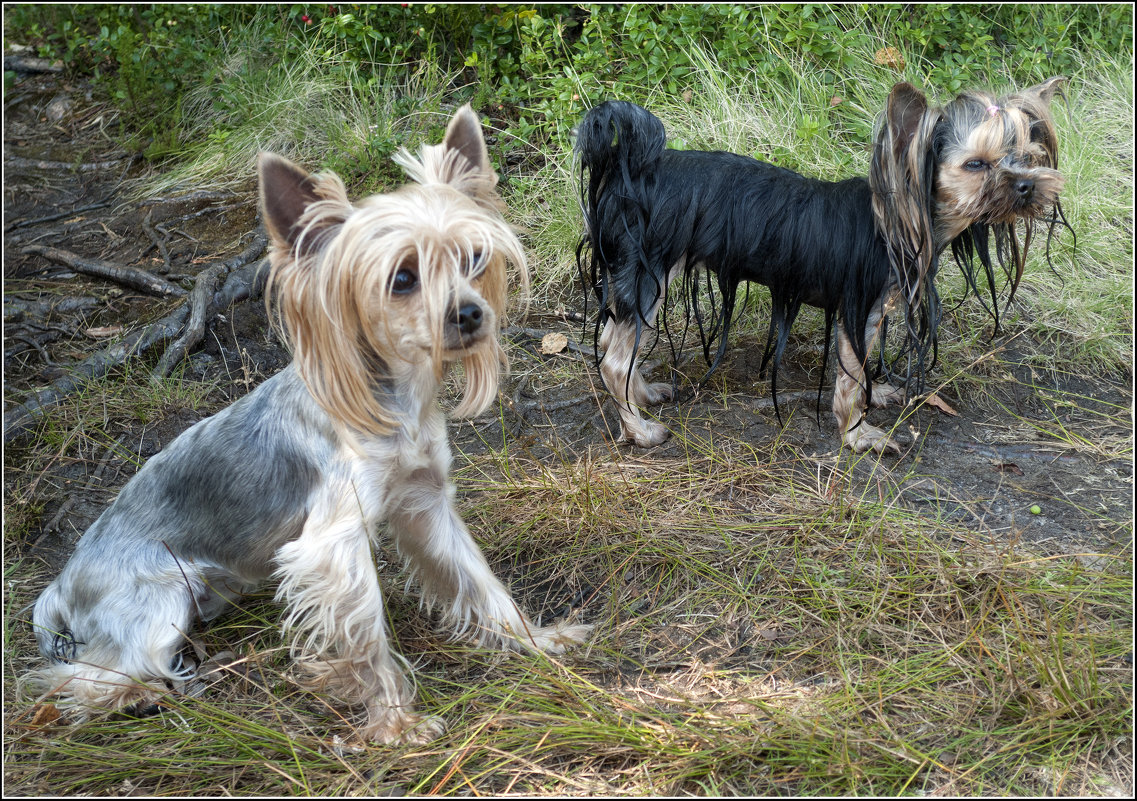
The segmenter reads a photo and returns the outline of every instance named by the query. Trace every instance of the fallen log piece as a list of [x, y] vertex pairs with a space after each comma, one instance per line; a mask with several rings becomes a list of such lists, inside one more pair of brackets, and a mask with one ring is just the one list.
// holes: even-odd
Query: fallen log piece
[[58, 74], [63, 72], [62, 62], [58, 61], [53, 62], [42, 58], [18, 56], [14, 55], [4, 55], [4, 70], [27, 74], [44, 73]]
[[41, 255], [50, 260], [67, 266], [79, 272], [96, 277], [103, 278], [153, 295], [182, 297], [188, 293], [185, 289], [139, 268], [117, 265], [99, 260], [83, 258], [71, 252], [48, 246], [30, 245], [21, 250], [22, 254]]

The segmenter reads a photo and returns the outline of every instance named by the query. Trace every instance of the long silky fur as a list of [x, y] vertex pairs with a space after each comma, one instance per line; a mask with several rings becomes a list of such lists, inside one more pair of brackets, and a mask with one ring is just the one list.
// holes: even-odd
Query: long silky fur
[[[525, 255], [512, 229], [500, 217], [481, 214], [479, 208], [501, 209], [491, 180], [469, 167], [461, 153], [438, 146], [426, 146], [418, 160], [403, 150], [396, 159], [416, 182], [391, 193], [369, 197], [355, 207], [348, 201], [342, 181], [334, 174], [313, 176], [312, 193], [320, 199], [308, 206], [298, 222], [300, 230], [289, 247], [274, 246], [270, 253], [272, 267], [265, 302], [276, 303], [300, 373], [315, 398], [336, 421], [366, 434], [387, 435], [400, 425], [389, 403], [383, 402], [384, 378], [395, 358], [390, 331], [377, 332], [370, 323], [377, 318], [390, 321], [391, 283], [395, 272], [410, 260], [425, 272], [456, 261], [438, 258], [438, 248], [463, 254], [459, 262], [474, 264], [476, 243], [492, 243], [497, 248], [480, 252], [479, 290], [495, 312], [495, 334], [462, 359], [465, 375], [463, 399], [450, 411], [456, 417], [477, 416], [496, 399], [501, 372], [509, 366], [497, 335], [507, 300], [507, 262], [517, 265], [523, 295], [529, 286]], [[443, 327], [453, 312], [445, 289], [452, 284], [442, 276], [422, 275], [424, 307], [434, 334], [433, 362], [435, 378], [441, 381], [446, 367], [441, 347]], [[416, 231], [443, 220], [451, 234], [444, 240], [415, 236]], [[477, 202], [467, 210], [449, 201], [463, 194]]]
[[[875, 126], [869, 176], [834, 182], [812, 179], [774, 165], [731, 153], [669, 150], [663, 124], [646, 109], [623, 101], [607, 101], [589, 111], [575, 130], [585, 230], [577, 248], [578, 272], [599, 303], [595, 334], [608, 319], [635, 320], [635, 348], [659, 295], [667, 309], [668, 271], [681, 266], [686, 327], [694, 316], [708, 365], [704, 382], [723, 359], [741, 282], [761, 283], [771, 289], [772, 313], [761, 369], [771, 364], [771, 391], [777, 412], [777, 372], [788, 335], [802, 304], [820, 307], [826, 314], [826, 359], [832, 323], [837, 316], [857, 360], [866, 364], [866, 323], [875, 303], [896, 291], [904, 337], [886, 362], [883, 345], [877, 373], [902, 378], [910, 393], [922, 392], [925, 372], [935, 365], [941, 308], [935, 283], [940, 255], [948, 244], [970, 287], [980, 295], [972, 257], [978, 255], [998, 326], [997, 290], [989, 243], [1010, 287], [1009, 303], [1020, 280], [1035, 221], [1029, 216], [1008, 222], [974, 223], [940, 239], [940, 216], [950, 217], [937, 197], [937, 170], [950, 144], [986, 122], [979, 116], [998, 106], [999, 144], [1016, 146], [1039, 167], [1057, 171], [1057, 138], [1048, 104], [1065, 80], [1058, 78], [1001, 99], [981, 92], [964, 93], [942, 108], [929, 106], [922, 93], [907, 83], [897, 84]], [[1056, 196], [1062, 180], [1056, 174], [1038, 179], [1050, 182], [1055, 199], [1048, 219], [1047, 256], [1055, 225], [1068, 225]], [[700, 271], [709, 272], [711, 314], [700, 314]], [[866, 372], [862, 388], [870, 401], [873, 376]], [[1020, 242], [1016, 225], [1021, 222], [1026, 238]], [[712, 357], [710, 342], [719, 343]]]

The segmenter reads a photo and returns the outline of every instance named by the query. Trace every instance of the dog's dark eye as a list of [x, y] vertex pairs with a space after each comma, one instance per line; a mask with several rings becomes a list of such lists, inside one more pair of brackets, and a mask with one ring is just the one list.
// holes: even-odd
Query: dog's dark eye
[[404, 268], [398, 270], [392, 280], [391, 287], [392, 294], [406, 294], [415, 290], [419, 284], [417, 273], [409, 269]]
[[483, 252], [477, 251], [472, 254], [471, 259], [463, 263], [463, 273], [468, 276], [476, 275], [484, 269], [485, 258]]
[[972, 159], [963, 164], [963, 169], [970, 171], [979, 171], [984, 169], [987, 167], [987, 163], [980, 159]]

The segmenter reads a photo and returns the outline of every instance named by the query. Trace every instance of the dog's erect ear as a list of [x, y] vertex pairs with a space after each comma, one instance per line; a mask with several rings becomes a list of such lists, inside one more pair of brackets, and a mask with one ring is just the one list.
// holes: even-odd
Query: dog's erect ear
[[480, 205], [488, 209], [500, 210], [500, 200], [495, 191], [498, 178], [490, 163], [480, 121], [467, 103], [456, 112], [449, 123], [444, 139], [438, 146], [423, 146], [418, 159], [404, 149], [400, 149], [393, 158], [413, 180], [424, 185], [436, 183], [447, 184], [471, 198]]
[[[305, 237], [301, 247], [306, 253], [318, 248], [324, 233], [343, 220], [350, 208], [342, 182], [334, 175], [313, 176], [284, 157], [263, 151], [258, 157], [258, 168], [261, 202], [266, 228], [273, 241], [290, 251], [295, 250], [302, 233]], [[323, 202], [327, 207], [308, 227], [307, 233], [299, 223], [304, 212], [316, 202]]]
[[258, 172], [262, 209], [267, 230], [273, 239], [291, 249], [299, 232], [297, 223], [304, 210], [312, 203], [319, 199], [315, 191], [315, 183], [311, 175], [287, 159], [269, 152], [261, 152], [258, 157]]
[[904, 153], [919, 130], [927, 110], [927, 102], [923, 93], [911, 84], [904, 82], [895, 85], [889, 95], [886, 107], [886, 123], [889, 128], [894, 160], [900, 161]]
[[496, 178], [489, 163], [488, 150], [483, 136], [481, 123], [469, 103], [459, 109], [449, 123], [442, 143], [445, 148], [458, 151], [467, 161], [471, 168], [479, 172], [492, 174]]
[[1049, 79], [1042, 83], [1022, 91], [1022, 95], [1032, 95], [1036, 96], [1044, 103], [1049, 105], [1056, 94], [1065, 98], [1064, 89], [1068, 79], [1063, 76], [1057, 76]]

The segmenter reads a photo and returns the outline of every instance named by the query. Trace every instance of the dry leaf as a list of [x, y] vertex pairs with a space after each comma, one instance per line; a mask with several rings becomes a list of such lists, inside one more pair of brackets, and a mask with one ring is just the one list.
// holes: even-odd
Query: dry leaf
[[48, 725], [54, 722], [60, 718], [60, 713], [54, 704], [42, 704], [35, 709], [30, 725], [33, 727], [40, 727]]
[[92, 328], [86, 329], [84, 333], [89, 337], [96, 339], [114, 336], [122, 333], [123, 328], [120, 324], [111, 326]]
[[547, 355], [551, 355], [562, 352], [568, 346], [568, 338], [562, 333], [553, 332], [545, 335], [542, 339], [541, 346], [541, 353]]
[[875, 52], [874, 60], [877, 65], [888, 67], [899, 72], [905, 68], [906, 63], [902, 54], [896, 47], [886, 47]]
[[931, 393], [925, 398], [924, 403], [929, 406], [933, 407], [951, 416], [958, 416], [958, 412], [934, 393]]

